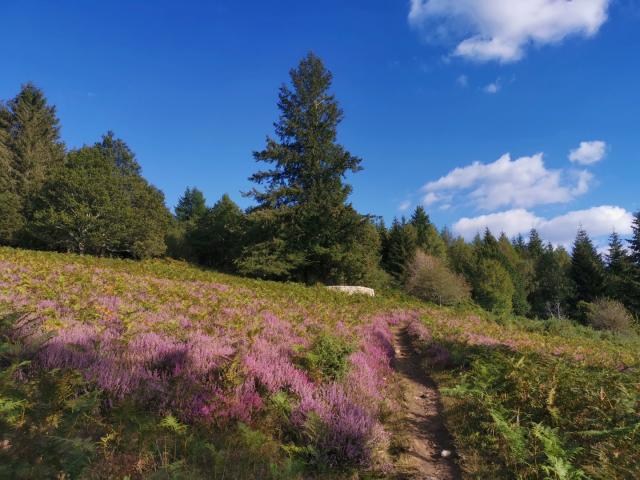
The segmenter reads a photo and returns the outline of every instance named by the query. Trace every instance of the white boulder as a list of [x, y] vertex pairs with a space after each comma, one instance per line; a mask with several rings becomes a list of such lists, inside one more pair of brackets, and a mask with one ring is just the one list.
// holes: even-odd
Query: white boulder
[[368, 295], [366, 296], [374, 297], [375, 293], [374, 289], [366, 287], [358, 286], [329, 286], [326, 288], [336, 291], [344, 292], [350, 295], [357, 294]]

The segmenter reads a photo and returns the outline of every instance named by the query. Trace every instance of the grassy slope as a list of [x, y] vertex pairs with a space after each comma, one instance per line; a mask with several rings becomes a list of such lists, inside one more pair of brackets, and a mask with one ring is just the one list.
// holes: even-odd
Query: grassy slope
[[[182, 341], [193, 331], [228, 341], [233, 350], [216, 369], [216, 382], [229, 392], [242, 385], [247, 369], [244, 358], [262, 334], [275, 345], [286, 345], [295, 366], [313, 381], [313, 388], [349, 384], [350, 378], [334, 378], [345, 358], [327, 362], [323, 352], [339, 357], [343, 351], [330, 342], [317, 342], [322, 338], [336, 339], [348, 346], [345, 352], [367, 352], [370, 319], [398, 309], [415, 311], [429, 333], [415, 340], [444, 391], [445, 412], [466, 472], [473, 478], [579, 478], [632, 478], [640, 460], [638, 429], [640, 342], [562, 324], [525, 321], [498, 322], [477, 311], [434, 308], [392, 293], [373, 298], [346, 296], [323, 289], [251, 280], [210, 272], [173, 261], [134, 262], [24, 251], [0, 248], [0, 309], [9, 312], [36, 312], [44, 328], [54, 334], [73, 324], [93, 325], [100, 332], [117, 322], [118, 334], [128, 342], [148, 332]], [[6, 340], [0, 353], [3, 370], [0, 380], [0, 456], [15, 459], [17, 450], [24, 461], [11, 463], [12, 475], [28, 478], [35, 471], [50, 475], [59, 471], [91, 477], [132, 475], [184, 478], [299, 478], [312, 472], [327, 476], [353, 474], [382, 476], [392, 459], [382, 451], [390, 444], [377, 438], [376, 448], [366, 465], [350, 465], [337, 474], [322, 472], [331, 461], [323, 458], [314, 422], [298, 425], [292, 420], [297, 401], [290, 385], [260, 390], [261, 408], [242, 418], [207, 421], [194, 417], [180, 401], [172, 382], [173, 404], [161, 398], [156, 409], [132, 395], [107, 394], [68, 369], [43, 371], [15, 365], [20, 359]], [[384, 425], [393, 417], [393, 402], [381, 398], [372, 414]], [[394, 385], [383, 385], [379, 388], [390, 398]], [[355, 372], [357, 361], [351, 360], [346, 366]], [[440, 355], [434, 359], [434, 345], [440, 345]]]
[[[416, 330], [415, 345], [425, 353], [427, 366], [440, 386], [448, 425], [453, 435], [468, 478], [630, 479], [640, 477], [640, 342], [637, 336], [621, 336], [592, 330], [561, 321], [542, 322], [523, 319], [498, 321], [481, 312], [472, 313], [431, 308], [422, 315]], [[440, 350], [444, 347], [449, 354], [443, 356]]]

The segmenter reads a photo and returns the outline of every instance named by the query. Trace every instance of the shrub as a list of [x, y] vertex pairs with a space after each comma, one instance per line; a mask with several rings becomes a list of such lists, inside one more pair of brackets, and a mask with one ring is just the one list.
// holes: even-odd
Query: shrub
[[348, 369], [348, 356], [354, 351], [353, 346], [349, 344], [341, 338], [324, 333], [321, 333], [315, 340], [310, 350], [304, 356], [302, 360], [303, 365], [313, 378], [327, 379], [334, 380], [343, 378]]
[[602, 298], [589, 305], [586, 315], [587, 321], [593, 328], [601, 330], [610, 330], [618, 332], [624, 332], [629, 330], [633, 323], [633, 319], [631, 315], [621, 303], [615, 300], [606, 298]]
[[447, 266], [439, 259], [428, 255], [421, 251], [417, 251], [413, 259], [408, 267], [408, 275], [406, 283], [406, 287], [408, 292], [424, 300], [431, 301], [443, 305], [453, 305], [458, 304], [466, 300], [470, 297], [470, 289], [463, 277], [449, 270]]

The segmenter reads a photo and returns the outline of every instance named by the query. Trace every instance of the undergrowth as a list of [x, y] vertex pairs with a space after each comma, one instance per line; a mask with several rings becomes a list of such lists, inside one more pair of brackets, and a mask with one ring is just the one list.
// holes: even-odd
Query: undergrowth
[[[449, 352], [453, 365], [445, 369], [430, 367], [441, 388], [447, 423], [454, 438], [467, 478], [491, 479], [625, 479], [638, 478], [640, 471], [640, 376], [637, 363], [611, 366], [608, 358], [592, 359], [586, 357], [598, 354], [583, 348], [581, 356], [555, 352], [555, 337], [559, 331], [573, 338], [566, 338], [566, 343], [596, 338], [603, 344], [603, 356], [608, 354], [606, 340], [615, 345], [639, 345], [634, 338], [621, 339], [593, 334], [586, 329], [553, 323], [539, 325], [539, 331], [545, 332], [532, 343], [511, 342], [508, 333], [499, 339], [479, 334], [462, 332], [430, 316], [423, 325], [440, 326], [433, 336], [421, 345], [426, 353], [425, 343], [435, 345]], [[511, 326], [514, 332], [531, 330], [531, 322], [514, 320]]]

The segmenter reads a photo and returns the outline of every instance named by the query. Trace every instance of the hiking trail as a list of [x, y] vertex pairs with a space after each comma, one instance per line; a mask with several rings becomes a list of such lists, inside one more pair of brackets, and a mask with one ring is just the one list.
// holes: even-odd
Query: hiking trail
[[[417, 480], [457, 480], [462, 478], [452, 441], [444, 423], [440, 395], [436, 385], [421, 365], [419, 355], [414, 349], [405, 327], [399, 326], [394, 331], [394, 346], [396, 354], [394, 366], [400, 380], [403, 404], [402, 435], [407, 449], [400, 454], [397, 464], [402, 478]], [[449, 452], [450, 456], [443, 456], [443, 451]]]

